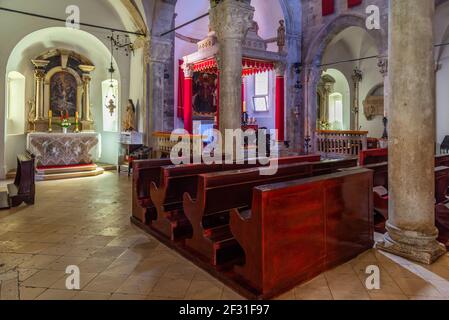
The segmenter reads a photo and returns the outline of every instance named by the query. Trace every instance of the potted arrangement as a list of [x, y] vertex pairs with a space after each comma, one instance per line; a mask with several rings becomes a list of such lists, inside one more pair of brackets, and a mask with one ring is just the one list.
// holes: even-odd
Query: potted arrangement
[[67, 129], [71, 126], [71, 123], [69, 121], [69, 115], [67, 110], [65, 114], [65, 116], [62, 111], [61, 114], [61, 121], [60, 125], [62, 128], [63, 133], [65, 134], [67, 133]]

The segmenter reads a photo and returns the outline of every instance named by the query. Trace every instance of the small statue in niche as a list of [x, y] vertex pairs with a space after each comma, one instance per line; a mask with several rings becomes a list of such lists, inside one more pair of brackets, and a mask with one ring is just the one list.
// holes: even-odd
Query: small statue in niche
[[136, 111], [135, 106], [132, 99], [128, 99], [128, 104], [126, 108], [126, 114], [125, 119], [123, 123], [123, 129], [126, 133], [127, 132], [135, 131], [135, 123], [134, 125], [135, 119], [135, 115]]
[[286, 31], [285, 24], [284, 20], [280, 20], [279, 23], [280, 25], [277, 32], [277, 43], [279, 50], [279, 52], [284, 52], [284, 48], [286, 43]]

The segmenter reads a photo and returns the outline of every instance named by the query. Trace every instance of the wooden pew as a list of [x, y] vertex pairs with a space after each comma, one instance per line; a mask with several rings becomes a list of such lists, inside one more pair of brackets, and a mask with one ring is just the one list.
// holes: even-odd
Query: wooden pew
[[360, 166], [364, 166], [378, 163], [387, 162], [388, 160], [388, 149], [370, 149], [372, 150], [367, 150], [361, 151], [359, 156], [360, 158], [359, 162]]
[[444, 244], [449, 251], [449, 204], [447, 203], [439, 203], [435, 208], [435, 224], [439, 232], [439, 235], [437, 239], [439, 242]]
[[233, 208], [248, 208], [251, 202], [252, 188], [263, 184], [312, 176], [313, 172], [311, 163], [301, 163], [297, 164], [280, 165], [275, 175], [261, 175], [258, 168], [213, 173], [200, 175], [198, 179], [197, 197], [194, 201], [188, 192], [184, 194], [184, 212], [193, 227], [193, 236], [185, 241], [186, 247], [208, 260], [214, 265], [223, 264], [241, 258], [241, 251], [229, 228], [229, 210]]
[[14, 183], [7, 185], [7, 191], [0, 193], [0, 209], [8, 209], [12, 207], [18, 207], [24, 202], [29, 205], [33, 205], [35, 202], [35, 155], [27, 150], [26, 152], [18, 155], [17, 158], [17, 168]]
[[235, 207], [240, 208], [251, 208], [252, 188], [258, 185], [275, 182], [292, 180], [335, 171], [340, 168], [351, 167], [357, 164], [357, 159], [346, 160], [280, 165], [275, 175], [261, 176], [258, 169], [251, 169], [199, 175], [196, 201], [188, 192], [184, 196], [184, 212], [191, 224], [193, 229], [192, 237], [186, 240], [187, 247], [209, 261], [214, 265], [225, 264], [238, 257], [239, 247], [229, 229], [229, 210]]
[[358, 158], [351, 158], [347, 159], [342, 159], [326, 160], [319, 162], [315, 162], [313, 166], [313, 175], [319, 175], [330, 174], [342, 169], [351, 168], [357, 167], [358, 162]]
[[[184, 215], [183, 206], [183, 195], [186, 191], [195, 199], [198, 182], [198, 176], [204, 173], [219, 172], [257, 167], [261, 167], [257, 161], [256, 163], [230, 164], [215, 164], [211, 165], [201, 164], [184, 165], [176, 166], [166, 166], [160, 168], [160, 182], [154, 181], [150, 184], [150, 193], [151, 199], [155, 206], [157, 214], [152, 216], [151, 228], [168, 238], [174, 241], [180, 241], [191, 236], [192, 230], [190, 223]], [[296, 156], [277, 159], [279, 164], [319, 161], [320, 155], [307, 155], [305, 156]]]
[[[382, 186], [383, 185], [378, 186], [374, 185], [375, 186], [373, 190], [374, 192], [373, 199], [375, 212], [376, 212], [382, 215], [384, 219], [383, 220], [375, 219], [375, 227], [377, 232], [384, 233], [386, 232], [385, 227], [385, 223], [388, 219], [388, 187]], [[440, 166], [435, 168], [435, 197], [436, 205], [443, 204], [448, 201], [446, 196], [449, 185], [449, 167]], [[388, 164], [383, 164], [384, 169], [377, 172], [378, 176], [383, 176], [378, 179], [388, 181]]]
[[235, 266], [234, 271], [241, 277], [243, 282], [249, 284], [262, 299], [273, 297], [292, 288], [324, 271], [350, 260], [373, 246], [372, 205], [372, 170], [360, 169], [322, 176], [255, 187], [253, 193], [251, 211], [232, 210], [230, 220], [230, 229], [245, 252], [245, 263], [241, 266]]
[[435, 158], [435, 167], [446, 166], [444, 167], [449, 167], [449, 154], [445, 154], [441, 155], [437, 155]]
[[149, 186], [152, 181], [159, 182], [160, 178], [160, 168], [163, 166], [171, 165], [172, 163], [170, 159], [153, 159], [149, 160], [139, 160], [133, 161], [133, 170], [132, 193], [132, 217], [145, 224], [146, 224], [157, 214], [153, 203], [151, 200]]

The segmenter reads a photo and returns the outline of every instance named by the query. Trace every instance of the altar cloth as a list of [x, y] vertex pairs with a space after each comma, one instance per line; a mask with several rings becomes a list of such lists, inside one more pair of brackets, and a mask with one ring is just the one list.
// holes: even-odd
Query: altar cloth
[[90, 164], [99, 159], [101, 155], [101, 135], [97, 133], [31, 133], [27, 135], [27, 149], [36, 155], [37, 165], [45, 167], [52, 166], [64, 166], [75, 165]]

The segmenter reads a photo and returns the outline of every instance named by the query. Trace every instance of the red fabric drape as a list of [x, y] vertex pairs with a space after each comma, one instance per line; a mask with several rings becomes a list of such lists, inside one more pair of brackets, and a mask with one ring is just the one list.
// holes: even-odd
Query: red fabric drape
[[244, 78], [242, 78], [241, 95], [242, 107], [241, 105], [242, 113], [246, 110], [244, 110], [245, 94], [245, 89]]
[[348, 0], [348, 8], [351, 8], [359, 5], [362, 4], [362, 0]]
[[191, 134], [192, 134], [193, 130], [193, 122], [192, 118], [193, 112], [192, 108], [193, 84], [193, 80], [194, 79], [185, 77], [184, 82], [184, 108], [183, 112], [184, 116], [184, 129]]
[[277, 136], [278, 141], [285, 141], [285, 136], [284, 134], [285, 130], [285, 120], [284, 122], [285, 114], [284, 106], [285, 102], [285, 98], [284, 77], [278, 76], [276, 79], [276, 95], [275, 126], [278, 132], [278, 138]]
[[220, 116], [220, 74], [218, 71], [217, 76], [217, 95], [216, 99], [217, 99], [216, 105], [217, 103], [216, 118], [216, 125], [215, 129], [219, 130]]
[[325, 16], [333, 14], [335, 11], [335, 5], [334, 0], [322, 0], [322, 15]]
[[177, 111], [177, 117], [182, 119], [184, 115], [183, 107], [184, 105], [183, 101], [184, 97], [184, 79], [185, 79], [183, 70], [182, 66], [183, 64], [183, 60], [179, 60], [179, 64], [178, 83], [178, 92]]

